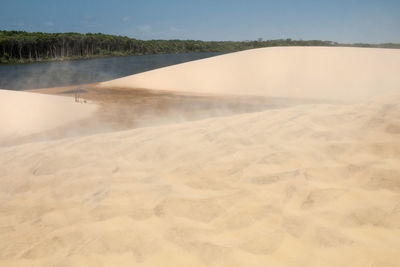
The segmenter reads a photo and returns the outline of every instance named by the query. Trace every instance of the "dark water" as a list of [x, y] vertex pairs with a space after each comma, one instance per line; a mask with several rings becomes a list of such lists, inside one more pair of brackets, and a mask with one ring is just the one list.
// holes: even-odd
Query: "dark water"
[[137, 56], [115, 57], [101, 58], [75, 61], [53, 62], [28, 64], [6, 65], [0, 65], [0, 89], [9, 89], [18, 90], [62, 86], [98, 82], [104, 81], [167, 66], [199, 59], [210, 57], [222, 54], [223, 53], [190, 53], [186, 54], [174, 54], [152, 55]]

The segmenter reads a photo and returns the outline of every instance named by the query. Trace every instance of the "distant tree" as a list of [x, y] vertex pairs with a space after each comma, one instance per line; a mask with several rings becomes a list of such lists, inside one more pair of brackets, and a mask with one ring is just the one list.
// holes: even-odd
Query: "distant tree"
[[98, 33], [91, 33], [83, 34], [71, 32], [63, 33], [51, 33], [16, 31], [0, 31], [0, 63], [7, 63], [30, 62], [46, 60], [53, 60], [74, 59], [107, 56], [141, 55], [148, 54], [177, 53], [200, 52], [231, 52], [254, 48], [278, 46], [345, 46], [368, 47], [400, 48], [400, 44], [389, 43], [381, 44], [340, 44], [336, 42], [316, 40], [294, 40], [290, 39], [264, 40], [261, 37], [253, 41], [246, 40], [241, 42], [227, 41], [217, 41], [185, 40], [150, 40], [146, 41], [129, 38], [125, 36], [117, 36]]

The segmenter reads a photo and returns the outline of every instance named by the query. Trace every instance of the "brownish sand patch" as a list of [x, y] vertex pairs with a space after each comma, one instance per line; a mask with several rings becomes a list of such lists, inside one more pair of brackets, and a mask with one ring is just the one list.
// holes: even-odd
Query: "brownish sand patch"
[[87, 84], [83, 85], [29, 90], [31, 92], [54, 95], [67, 96], [74, 102], [76, 97], [82, 105], [95, 102], [100, 108], [89, 118], [64, 125], [55, 129], [38, 134], [26, 136], [12, 140], [12, 144], [37, 140], [58, 139], [58, 138], [136, 128], [181, 122], [191, 121], [213, 117], [226, 116], [235, 114], [256, 112], [268, 109], [273, 109], [305, 104], [320, 103], [333, 103], [333, 101], [309, 99], [300, 99], [276, 97], [245, 96], [227, 95], [217, 95], [197, 93], [173, 91], [126, 88], [104, 88], [96, 84]]

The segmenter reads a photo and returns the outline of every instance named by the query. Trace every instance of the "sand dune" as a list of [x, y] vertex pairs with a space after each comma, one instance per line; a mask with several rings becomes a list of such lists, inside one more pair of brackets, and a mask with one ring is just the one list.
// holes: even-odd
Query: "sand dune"
[[285, 97], [323, 99], [332, 99], [346, 101], [366, 100], [377, 95], [399, 93], [400, 76], [397, 72], [400, 68], [400, 51], [393, 49], [309, 47], [277, 47], [249, 50], [176, 65], [101, 83], [103, 87], [145, 88], [151, 89], [221, 94], [256, 95], [272, 97]]
[[[355, 81], [337, 79], [324, 88], [324, 98], [330, 87], [345, 92], [340, 86], [353, 83], [367, 86], [365, 92], [357, 91], [344, 101], [358, 101], [352, 104], [312, 102], [246, 111], [241, 113], [190, 121], [132, 129], [0, 148], [0, 266], [277, 266], [398, 266], [400, 245], [400, 98], [398, 79], [394, 72], [380, 73], [377, 66], [363, 66], [373, 72], [365, 73], [365, 80]], [[170, 89], [171, 84], [192, 84], [200, 78], [187, 82], [188, 77], [164, 76], [168, 73], [182, 73], [184, 65], [206, 73], [205, 68], [225, 60], [245, 63], [246, 55], [271, 55], [272, 50], [264, 49], [232, 54], [146, 73], [111, 82], [125, 87], [134, 86], [148, 75], [146, 83], [161, 86], [155, 89]], [[381, 55], [398, 51], [366, 49], [344, 49], [358, 55], [370, 52], [382, 70], [394, 63], [393, 58]], [[304, 99], [316, 89], [310, 78], [310, 89], [306, 89], [306, 78], [298, 85], [305, 90]], [[253, 94], [260, 88], [258, 73], [253, 81], [246, 81]], [[218, 93], [228, 93], [230, 82], [221, 81], [220, 86], [212, 87]], [[334, 49], [317, 49], [323, 57], [330, 57], [320, 51], [343, 52], [342, 48]], [[161, 80], [152, 81], [158, 75], [165, 78], [165, 88]], [[367, 81], [379, 80], [385, 76], [384, 81], [370, 85]], [[196, 90], [200, 88], [174, 88], [174, 90]], [[301, 93], [294, 86], [293, 94], [298, 97]], [[253, 68], [241, 76], [252, 76]], [[184, 98], [179, 100], [175, 105], [182, 105]], [[317, 63], [315, 73], [321, 72]], [[315, 83], [322, 79], [316, 76]], [[168, 93], [165, 98], [174, 98]]]
[[53, 96], [6, 90], [0, 90], [0, 140], [24, 136], [48, 130], [76, 121], [89, 117], [98, 107], [94, 104], [85, 104], [77, 103], [69, 97]]
[[400, 259], [398, 252], [400, 248], [400, 106], [399, 97], [381, 102], [340, 108], [336, 106], [306, 106], [219, 118], [160, 127], [155, 127], [49, 142], [33, 143], [1, 150], [0, 209], [0, 266], [21, 266], [35, 264], [42, 266], [163, 266], [289, 266], [334, 266], [350, 264], [354, 266], [396, 266]]

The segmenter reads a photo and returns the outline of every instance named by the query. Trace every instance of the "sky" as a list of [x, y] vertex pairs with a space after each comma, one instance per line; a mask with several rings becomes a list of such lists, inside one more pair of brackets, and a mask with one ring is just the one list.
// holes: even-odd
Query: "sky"
[[334, 41], [346, 43], [362, 42], [367, 43], [400, 42], [400, 0], [274, 0], [163, 0], [63, 0], [0, 0], [0, 30], [17, 30], [49, 32], [60, 32], [101, 33], [121, 35], [143, 40], [154, 39], [234, 40], [232, 41], [251, 40], [261, 38], [265, 40], [285, 38], [308, 40], [313, 39]]

